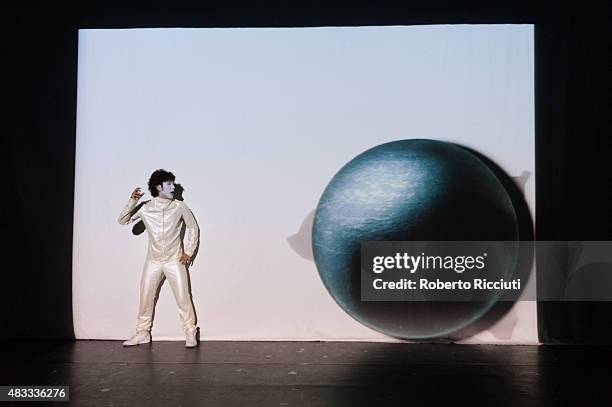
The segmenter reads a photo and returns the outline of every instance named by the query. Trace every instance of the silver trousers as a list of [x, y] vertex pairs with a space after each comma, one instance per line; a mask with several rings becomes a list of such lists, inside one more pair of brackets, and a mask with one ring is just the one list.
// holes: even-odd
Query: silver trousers
[[185, 266], [177, 260], [173, 260], [164, 262], [158, 262], [147, 259], [142, 274], [140, 289], [140, 301], [137, 325], [137, 331], [148, 331], [151, 329], [155, 303], [155, 296], [164, 276], [170, 285], [178, 307], [184, 330], [192, 330], [196, 328], [195, 324], [196, 320], [195, 313], [189, 290], [189, 282]]

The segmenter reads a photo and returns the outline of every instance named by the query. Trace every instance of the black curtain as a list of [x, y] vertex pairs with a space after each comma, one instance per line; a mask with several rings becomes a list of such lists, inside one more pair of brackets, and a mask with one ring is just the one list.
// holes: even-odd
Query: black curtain
[[[536, 230], [539, 240], [567, 241], [612, 240], [612, 213], [610, 209], [612, 200], [612, 136], [610, 122], [611, 69], [610, 58], [610, 12], [603, 3], [576, 4], [572, 6], [544, 12], [536, 29]], [[540, 340], [549, 343], [610, 343], [612, 331], [612, 302], [538, 302], [538, 323]], [[559, 268], [538, 262], [538, 280], [540, 291], [548, 287], [563, 287], [572, 263], [571, 253], [559, 253]]]
[[[6, 167], [1, 189], [4, 193], [0, 225], [5, 248], [0, 319], [0, 339], [27, 339], [72, 338], [72, 232], [76, 114], [77, 32], [79, 28], [293, 26], [497, 23], [535, 23], [536, 151], [536, 233], [539, 240], [611, 240], [612, 216], [608, 210], [611, 201], [610, 140], [610, 94], [609, 13], [607, 2], [583, 2], [568, 6], [556, 2], [459, 0], [455, 1], [413, 1], [406, 4], [383, 2], [332, 2], [322, 1], [241, 3], [235, 2], [203, 2], [197, 10], [169, 9], [160, 1], [147, 2], [146, 7], [127, 4], [95, 9], [23, 8], [3, 9], [2, 41], [3, 67], [2, 151]], [[610, 342], [612, 305], [608, 303], [557, 303], [538, 303], [539, 338], [545, 342]], [[565, 278], [562, 272], [544, 270], [540, 278], [544, 284]], [[99, 185], [100, 199], [113, 192], [112, 185]]]

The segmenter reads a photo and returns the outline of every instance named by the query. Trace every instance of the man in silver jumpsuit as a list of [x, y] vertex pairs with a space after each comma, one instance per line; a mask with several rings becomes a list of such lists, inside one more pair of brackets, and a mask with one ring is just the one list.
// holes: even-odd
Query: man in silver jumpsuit
[[[195, 312], [189, 290], [189, 284], [186, 267], [190, 263], [198, 243], [199, 229], [191, 211], [184, 202], [174, 199], [174, 174], [161, 169], [153, 172], [148, 183], [149, 190], [154, 198], [137, 208], [137, 202], [144, 194], [139, 187], [134, 190], [127, 204], [121, 212], [118, 220], [120, 224], [127, 225], [139, 219], [143, 221], [149, 236], [148, 250], [140, 285], [140, 302], [135, 336], [123, 343], [124, 346], [132, 346], [151, 342], [150, 333], [156, 292], [164, 276], [168, 280], [175, 298], [186, 336], [186, 347], [196, 347], [198, 342]], [[181, 242], [181, 229], [184, 222], [185, 226], [184, 242]]]

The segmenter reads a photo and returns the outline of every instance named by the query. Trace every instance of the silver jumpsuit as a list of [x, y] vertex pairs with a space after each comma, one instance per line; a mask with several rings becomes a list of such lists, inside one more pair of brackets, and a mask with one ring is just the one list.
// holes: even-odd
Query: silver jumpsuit
[[[137, 324], [137, 331], [147, 331], [151, 329], [155, 295], [164, 275], [171, 286], [185, 331], [195, 329], [195, 313], [189, 291], [189, 285], [186, 268], [179, 260], [183, 252], [192, 257], [198, 243], [199, 229], [194, 217], [187, 205], [181, 201], [155, 197], [135, 211], [138, 200], [131, 198], [120, 214], [118, 222], [124, 226], [142, 218], [149, 236], [148, 251], [142, 275], [140, 289], [140, 301]], [[183, 221], [186, 227], [184, 239], [181, 243], [181, 230]]]

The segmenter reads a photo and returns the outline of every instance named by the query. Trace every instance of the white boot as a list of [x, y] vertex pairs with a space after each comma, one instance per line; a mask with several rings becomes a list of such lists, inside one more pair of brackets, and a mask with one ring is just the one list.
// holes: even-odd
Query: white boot
[[186, 330], [186, 342], [185, 347], [190, 348], [196, 347], [198, 344], [198, 335], [199, 327], [198, 329], [197, 327], [192, 329]]
[[131, 338], [130, 339], [123, 342], [123, 346], [133, 346], [141, 344], [143, 344], [151, 342], [151, 336], [149, 331], [137, 331], [135, 335]]

